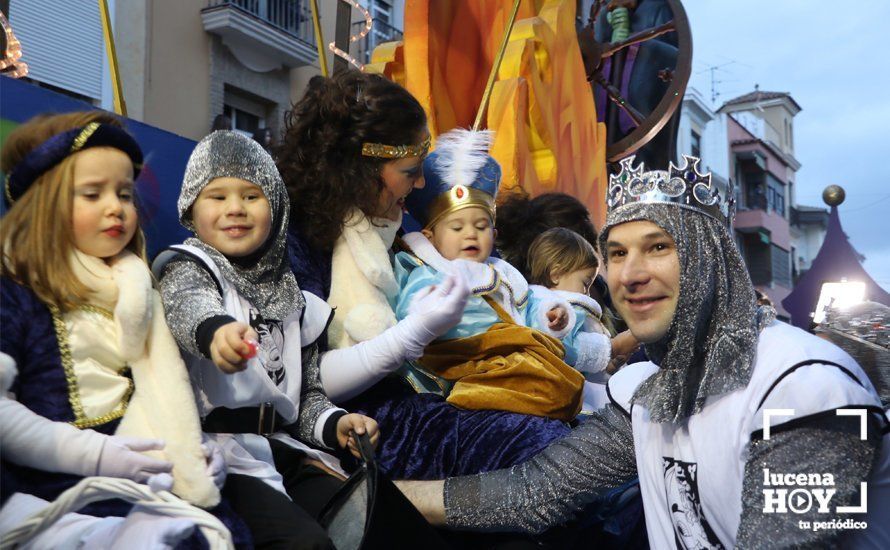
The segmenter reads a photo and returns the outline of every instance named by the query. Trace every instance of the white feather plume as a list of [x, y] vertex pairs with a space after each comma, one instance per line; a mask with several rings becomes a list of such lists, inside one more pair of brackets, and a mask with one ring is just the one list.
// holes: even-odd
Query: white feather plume
[[437, 157], [435, 163], [435, 169], [438, 174], [446, 183], [452, 187], [459, 185], [470, 186], [475, 179], [480, 169], [485, 165], [494, 136], [493, 131], [489, 130], [474, 131], [469, 129], [456, 128], [438, 137], [435, 150]]

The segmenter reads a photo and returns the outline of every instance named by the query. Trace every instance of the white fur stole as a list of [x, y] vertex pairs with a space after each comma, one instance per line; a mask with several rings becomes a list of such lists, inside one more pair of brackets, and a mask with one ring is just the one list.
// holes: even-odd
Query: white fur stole
[[401, 222], [381, 219], [371, 220], [357, 209], [352, 212], [346, 223], [342, 234], [336, 242], [333, 250], [331, 291], [328, 302], [336, 311], [328, 331], [330, 347], [334, 349], [348, 347], [362, 341], [370, 340], [396, 324], [396, 319], [388, 299], [397, 295], [398, 288], [389, 256], [389, 251]]
[[131, 367], [135, 390], [117, 431], [118, 435], [163, 439], [167, 443], [163, 451], [149, 453], [173, 462], [174, 493], [190, 503], [206, 508], [214, 507], [220, 500], [220, 493], [207, 472], [206, 463], [201, 447], [202, 434], [194, 397], [186, 368], [176, 343], [166, 324], [160, 296], [152, 287], [150, 272], [142, 259], [125, 251], [112, 263], [111, 274], [119, 292], [114, 309], [114, 321], [118, 331], [120, 351]]

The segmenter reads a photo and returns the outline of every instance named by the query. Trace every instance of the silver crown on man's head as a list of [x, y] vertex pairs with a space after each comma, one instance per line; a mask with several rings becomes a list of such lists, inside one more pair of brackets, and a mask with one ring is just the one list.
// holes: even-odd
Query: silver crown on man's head
[[668, 203], [699, 211], [731, 226], [735, 213], [735, 200], [731, 181], [724, 197], [712, 183], [711, 173], [701, 174], [698, 169], [699, 158], [683, 155], [683, 166], [678, 167], [671, 163], [668, 171], [660, 170], [645, 171], [643, 163], [633, 167], [634, 155], [620, 161], [621, 169], [618, 174], [610, 176], [607, 197], [607, 205], [610, 213], [623, 206], [636, 203]]

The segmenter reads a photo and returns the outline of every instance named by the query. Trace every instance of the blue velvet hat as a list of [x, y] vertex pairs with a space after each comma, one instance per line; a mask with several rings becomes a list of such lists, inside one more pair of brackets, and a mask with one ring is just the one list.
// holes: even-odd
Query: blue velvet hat
[[479, 207], [488, 211], [494, 221], [495, 215], [495, 201], [501, 177], [501, 167], [488, 153], [493, 137], [492, 131], [477, 131], [462, 129], [456, 129], [439, 136], [435, 149], [423, 162], [425, 187], [413, 190], [406, 199], [406, 210], [425, 228], [429, 228], [448, 214], [468, 207]]
[[91, 122], [85, 126], [71, 129], [55, 135], [45, 141], [26, 154], [22, 160], [7, 174], [4, 189], [5, 205], [10, 206], [23, 195], [38, 178], [70, 155], [91, 147], [106, 146], [113, 147], [127, 154], [133, 163], [135, 180], [142, 166], [143, 156], [138, 143], [123, 129], [113, 125]]

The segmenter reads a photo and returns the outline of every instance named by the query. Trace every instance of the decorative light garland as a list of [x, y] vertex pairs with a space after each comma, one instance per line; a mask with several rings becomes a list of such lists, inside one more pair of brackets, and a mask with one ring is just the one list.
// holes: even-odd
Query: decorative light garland
[[[369, 11], [355, 0], [342, 0], [361, 12], [365, 20], [365, 26], [358, 34], [350, 35], [349, 42], [354, 43], [363, 38], [371, 31], [373, 24], [373, 19]], [[336, 55], [349, 62], [360, 71], [364, 71], [364, 65], [348, 53], [338, 48], [335, 42], [330, 42], [329, 49]]]
[[7, 47], [3, 57], [0, 61], [0, 72], [5, 75], [14, 78], [20, 78], [25, 76], [29, 73], [28, 65], [20, 60], [22, 56], [21, 45], [19, 41], [15, 36], [9, 23], [5, 15], [0, 10], [0, 24], [5, 34]]

